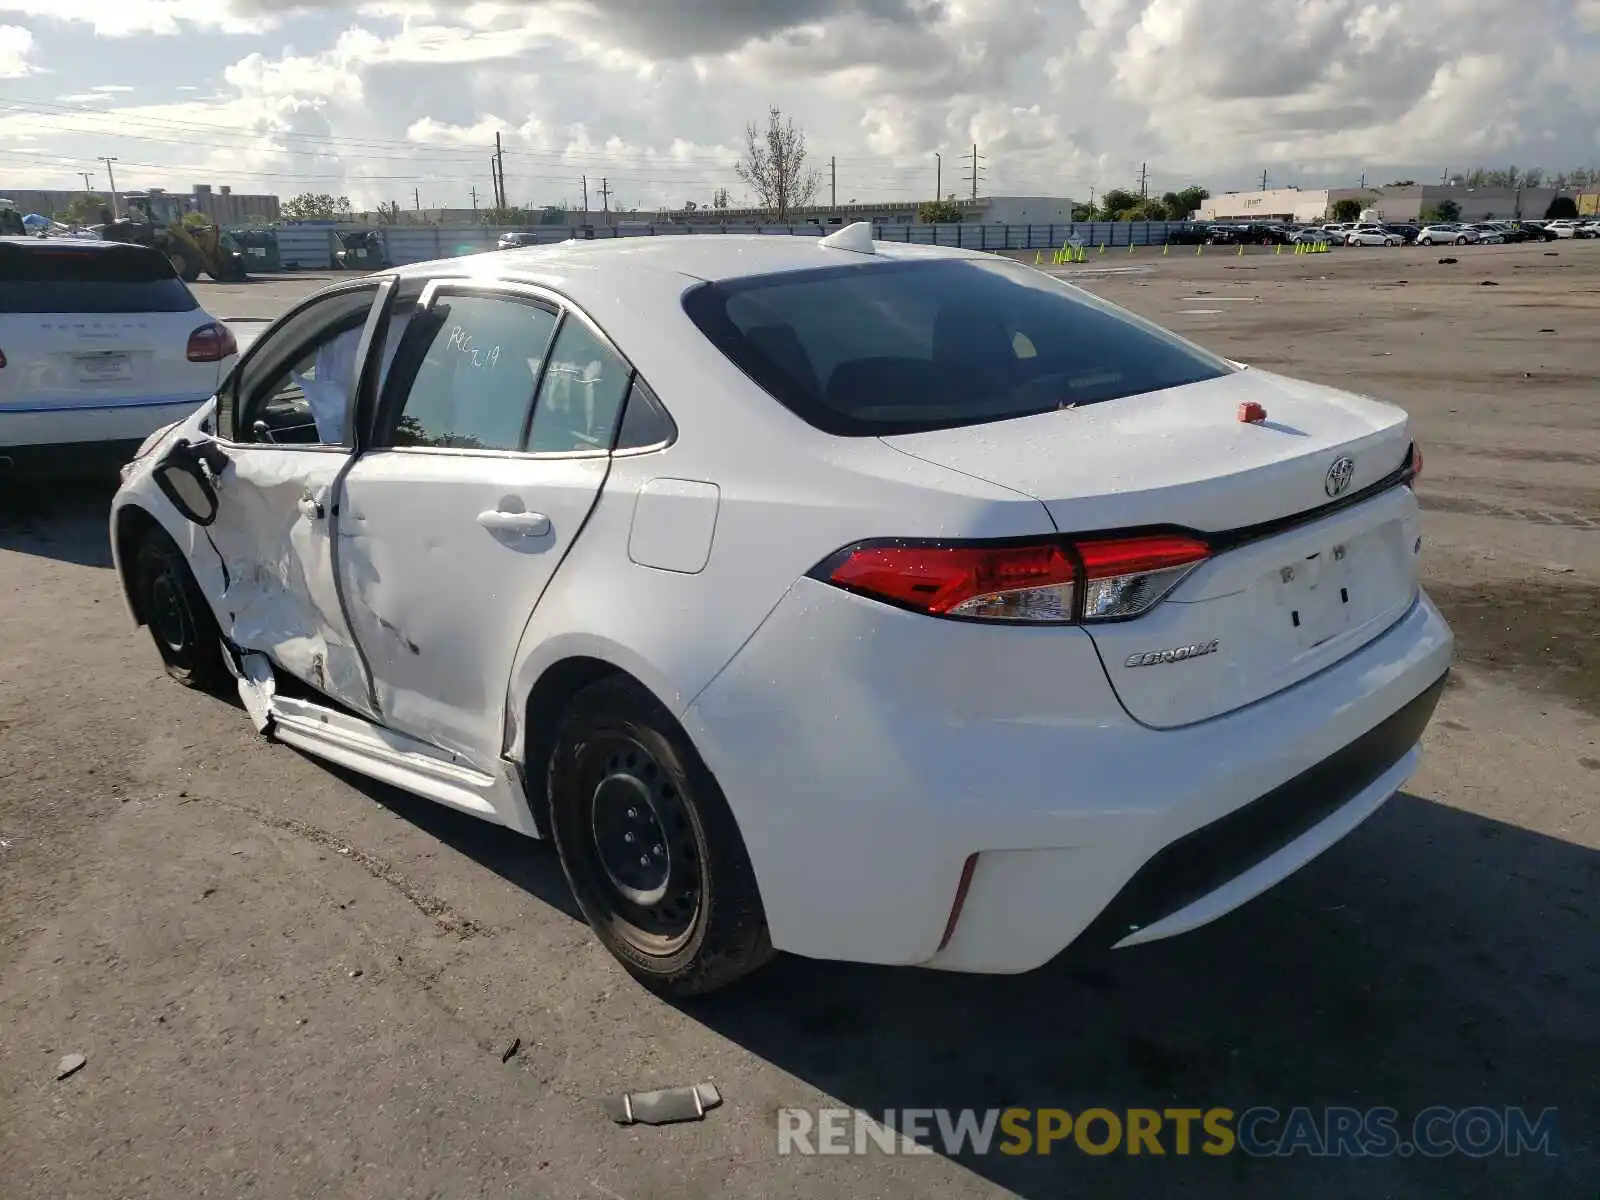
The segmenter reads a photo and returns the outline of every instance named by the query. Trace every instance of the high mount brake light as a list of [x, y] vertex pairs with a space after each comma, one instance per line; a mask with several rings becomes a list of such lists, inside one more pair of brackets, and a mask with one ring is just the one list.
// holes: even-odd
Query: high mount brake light
[[1056, 623], [1124, 619], [1142, 614], [1163, 599], [1211, 551], [1204, 542], [1178, 534], [1077, 541], [1052, 540], [1010, 545], [864, 545], [844, 551], [814, 572], [818, 577], [847, 590], [930, 615], [1030, 623]]

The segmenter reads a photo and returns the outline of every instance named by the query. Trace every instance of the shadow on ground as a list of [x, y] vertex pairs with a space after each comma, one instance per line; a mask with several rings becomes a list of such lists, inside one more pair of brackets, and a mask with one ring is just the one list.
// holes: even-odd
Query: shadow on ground
[[111, 567], [112, 559], [108, 528], [110, 504], [118, 483], [113, 478], [28, 482], [0, 480], [0, 549], [90, 567]]
[[[1171, 1129], [1162, 1135], [1167, 1155], [1090, 1157], [1064, 1142], [1050, 1156], [956, 1155], [968, 1169], [1026, 1198], [1095, 1195], [1592, 1197], [1599, 1157], [1600, 1096], [1600, 853], [1402, 793], [1361, 830], [1285, 884], [1221, 922], [1188, 937], [1081, 961], [1066, 957], [1028, 976], [978, 978], [781, 958], [741, 987], [679, 1006], [711, 1029], [847, 1105], [878, 1116], [907, 1108], [1196, 1108], [1391, 1107], [1404, 1139], [1416, 1114], [1429, 1106], [1558, 1109], [1555, 1156], [1329, 1158], [1175, 1155]], [[346, 776], [396, 813], [571, 916], [576, 914], [554, 855], [458, 813]]]

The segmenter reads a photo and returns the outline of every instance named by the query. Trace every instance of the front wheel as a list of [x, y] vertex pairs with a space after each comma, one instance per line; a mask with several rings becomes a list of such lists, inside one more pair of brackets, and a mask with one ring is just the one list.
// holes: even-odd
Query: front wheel
[[1458, 236], [1454, 243], [1458, 246], [1463, 246], [1467, 244], [1468, 240], [1465, 236]]
[[169, 676], [188, 687], [216, 692], [229, 676], [223, 658], [221, 635], [211, 609], [176, 544], [163, 530], [151, 527], [137, 549], [132, 570], [132, 588], [135, 610], [148, 629]]
[[548, 777], [553, 839], [576, 901], [598, 938], [634, 977], [652, 990], [679, 995], [705, 993], [726, 985], [759, 967], [773, 954], [764, 911], [743, 839], [718, 785], [671, 714], [637, 683], [619, 677], [595, 683], [575, 697], [558, 726]]

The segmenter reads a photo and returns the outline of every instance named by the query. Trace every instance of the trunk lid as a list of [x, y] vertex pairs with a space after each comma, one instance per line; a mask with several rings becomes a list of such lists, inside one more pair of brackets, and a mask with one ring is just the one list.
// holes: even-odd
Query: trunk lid
[[[1070, 535], [1153, 526], [1176, 526], [1217, 536], [1218, 553], [1193, 570], [1162, 604], [1135, 620], [1088, 624], [1113, 688], [1132, 717], [1153, 727], [1172, 727], [1204, 720], [1272, 695], [1357, 650], [1401, 617], [1416, 597], [1417, 507], [1409, 488], [1393, 488], [1298, 523], [1284, 520], [1315, 511], [1380, 482], [1405, 462], [1411, 444], [1407, 418], [1399, 408], [1320, 386], [1251, 369], [1184, 387], [1005, 422], [884, 438], [897, 450], [1036, 497], [1062, 533]], [[1237, 420], [1238, 405], [1253, 401], [1267, 409], [1268, 422], [1255, 426]]]

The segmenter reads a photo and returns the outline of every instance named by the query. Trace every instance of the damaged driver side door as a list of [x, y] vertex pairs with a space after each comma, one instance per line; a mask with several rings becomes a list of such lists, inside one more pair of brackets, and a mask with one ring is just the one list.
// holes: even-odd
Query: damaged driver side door
[[227, 636], [239, 647], [265, 654], [277, 667], [359, 714], [375, 715], [369, 671], [346, 621], [338, 590], [336, 543], [329, 533], [338, 483], [355, 450], [356, 415], [362, 370], [375, 337], [381, 337], [395, 283], [365, 281], [317, 297], [293, 312], [263, 336], [218, 395], [217, 443], [227, 461], [216, 477], [217, 511], [208, 533], [224, 564], [226, 580], [219, 613]]

